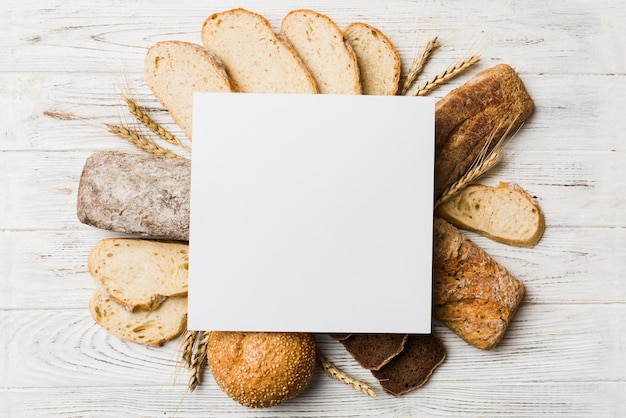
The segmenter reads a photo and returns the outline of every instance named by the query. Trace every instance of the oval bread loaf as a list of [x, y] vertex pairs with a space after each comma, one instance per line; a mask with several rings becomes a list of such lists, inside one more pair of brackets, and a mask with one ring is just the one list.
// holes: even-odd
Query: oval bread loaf
[[185, 296], [188, 292], [188, 244], [178, 242], [165, 242], [141, 239], [121, 238], [108, 238], [100, 241], [92, 248], [88, 257], [88, 267], [92, 276], [101, 289], [105, 292], [114, 300], [131, 311], [138, 309], [149, 310], [156, 310], [168, 296]]
[[349, 44], [344, 41], [342, 32], [332, 20], [327, 16], [311, 10], [300, 9], [289, 12], [282, 21], [280, 34], [286, 38], [311, 73], [317, 84], [318, 89], [320, 94], [361, 94], [361, 89], [357, 59]]
[[168, 111], [170, 115], [186, 134], [188, 138], [192, 140], [192, 105], [194, 92], [231, 92], [233, 88], [220, 60], [216, 55], [200, 46], [191, 43], [178, 41], [164, 41], [156, 44], [148, 49], [144, 62], [144, 76], [146, 83], [155, 96]]
[[291, 46], [281, 40], [274, 32], [269, 22], [262, 16], [244, 9], [238, 8], [211, 15], [204, 21], [201, 32], [202, 43], [205, 48], [215, 53], [222, 61], [228, 74], [242, 92], [251, 93], [317, 93], [317, 87], [313, 78]]

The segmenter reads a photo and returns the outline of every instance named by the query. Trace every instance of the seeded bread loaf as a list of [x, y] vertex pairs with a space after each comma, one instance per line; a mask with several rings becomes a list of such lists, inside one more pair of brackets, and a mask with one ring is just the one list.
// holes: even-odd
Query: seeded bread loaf
[[160, 346], [180, 335], [186, 329], [187, 317], [187, 297], [176, 297], [168, 298], [161, 304], [157, 310], [151, 311], [139, 310], [131, 312], [96, 289], [89, 303], [89, 310], [94, 320], [109, 333], [117, 337], [131, 342], [153, 346]]
[[349, 45], [344, 41], [342, 32], [332, 20], [327, 16], [311, 10], [301, 9], [289, 12], [282, 21], [280, 32], [287, 40], [294, 49], [312, 75], [316, 82], [320, 94], [361, 94], [361, 88], [359, 77], [359, 70], [356, 57]]
[[359, 70], [362, 94], [367, 95], [395, 95], [398, 91], [401, 72], [401, 62], [399, 54], [391, 41], [378, 29], [362, 22], [354, 22], [347, 26], [343, 32], [344, 39], [348, 42], [356, 56]]
[[77, 216], [82, 223], [106, 230], [149, 237], [176, 240], [188, 240], [189, 226], [190, 160], [179, 158], [158, 157], [147, 154], [128, 153], [116, 151], [96, 151], [85, 162], [79, 182], [77, 200]]
[[514, 277], [483, 250], [448, 222], [440, 218], [434, 219], [433, 266], [433, 316], [444, 323], [466, 342], [480, 349], [492, 349], [501, 341], [510, 322], [522, 301], [525, 291], [523, 283]]
[[108, 238], [100, 241], [93, 247], [88, 256], [88, 270], [100, 288], [111, 298], [130, 311], [139, 309], [146, 310], [156, 310], [168, 296], [186, 296], [188, 291], [188, 244], [179, 242], [167, 242], [139, 239]]
[[317, 93], [317, 88], [313, 78], [291, 46], [276, 35], [268, 21], [262, 16], [244, 9], [239, 8], [213, 14], [204, 21], [201, 32], [202, 43], [205, 48], [215, 53], [222, 61], [228, 74], [243, 93]]
[[545, 229], [545, 222], [543, 214], [535, 200], [525, 190], [515, 183], [500, 182], [496, 187], [477, 184], [470, 185], [436, 207], [436, 214], [459, 228], [470, 230], [499, 242], [511, 245], [525, 247], [532, 247], [539, 241]]
[[144, 76], [146, 83], [155, 96], [168, 111], [170, 115], [186, 134], [188, 138], [192, 140], [192, 105], [194, 92], [231, 92], [233, 88], [220, 60], [216, 55], [200, 46], [188, 42], [172, 41], [164, 41], [156, 44], [148, 49], [144, 62]]
[[435, 201], [466, 173], [490, 138], [500, 139], [508, 129], [513, 133], [531, 114], [534, 108], [534, 104], [523, 83], [513, 68], [504, 64], [500, 64], [481, 72], [459, 88], [455, 89], [436, 103], [435, 114]]

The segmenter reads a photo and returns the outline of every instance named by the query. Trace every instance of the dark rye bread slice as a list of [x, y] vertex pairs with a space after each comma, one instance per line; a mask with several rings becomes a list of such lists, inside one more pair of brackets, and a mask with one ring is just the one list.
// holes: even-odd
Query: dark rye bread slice
[[534, 104], [523, 83], [513, 68], [505, 64], [500, 64], [479, 73], [468, 82], [452, 91], [436, 103], [435, 114], [435, 199], [437, 199], [466, 173], [490, 138], [495, 138], [491, 146], [508, 131], [513, 133], [530, 116], [534, 109]]
[[391, 334], [384, 333], [380, 334], [354, 334], [340, 341], [345, 348], [361, 366], [369, 370], [377, 370], [387, 363], [402, 351], [407, 340], [408, 335], [404, 334]]
[[423, 386], [428, 380], [434, 371], [446, 359], [446, 349], [438, 338], [433, 334], [428, 334], [424, 335], [409, 335], [403, 350], [388, 363], [378, 370], [372, 370], [372, 374], [380, 383], [384, 391], [394, 396], [398, 396]]
[[189, 233], [190, 160], [179, 158], [159, 157], [147, 154], [128, 153], [116, 151], [99, 151], [92, 154], [86, 161], [80, 178], [77, 196], [77, 216], [82, 223], [106, 230], [155, 238], [187, 241]]
[[350, 333], [343, 333], [341, 334], [329, 334], [330, 337], [338, 341], [342, 341], [347, 339], [348, 338], [354, 334]]

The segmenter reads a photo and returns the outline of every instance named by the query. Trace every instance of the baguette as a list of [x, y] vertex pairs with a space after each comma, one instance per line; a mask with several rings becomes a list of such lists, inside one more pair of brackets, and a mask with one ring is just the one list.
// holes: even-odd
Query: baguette
[[201, 32], [202, 43], [205, 48], [215, 53], [222, 61], [228, 74], [243, 93], [295, 93], [308, 94], [317, 93], [317, 87], [313, 78], [291, 46], [275, 34], [269, 22], [262, 16], [244, 9], [239, 8], [213, 14], [204, 21]]
[[394, 95], [398, 92], [401, 73], [401, 59], [393, 43], [378, 29], [362, 22], [354, 22], [347, 26], [343, 32], [344, 39], [349, 43], [356, 56], [359, 70], [362, 94], [367, 95]]
[[93, 247], [88, 256], [88, 270], [98, 285], [112, 299], [130, 311], [141, 310], [156, 310], [169, 296], [186, 296], [188, 292], [188, 245], [180, 242], [166, 242], [138, 239], [107, 238], [100, 241]]
[[[519, 76], [509, 65], [500, 64], [481, 72], [462, 86], [452, 91], [436, 103], [435, 114], [435, 200], [460, 179], [475, 161], [483, 148], [492, 146], [508, 132], [513, 132], [530, 116], [534, 109], [534, 104]], [[490, 137], [496, 140], [489, 144]]]
[[96, 151], [86, 161], [80, 178], [77, 196], [77, 215], [80, 222], [101, 229], [146, 237], [188, 241], [189, 225], [190, 161], [185, 159], [158, 157], [147, 154], [128, 153], [116, 151]]
[[514, 277], [483, 250], [460, 232], [457, 228], [441, 218], [434, 219], [433, 268], [433, 314], [436, 319], [440, 320], [465, 341], [478, 348], [488, 350], [493, 348], [501, 341], [508, 326], [523, 298], [525, 291], [523, 283]]
[[148, 49], [144, 62], [144, 76], [146, 83], [160, 103], [168, 110], [171, 117], [181, 128], [189, 139], [192, 140], [192, 105], [194, 92], [231, 92], [233, 88], [221, 62], [214, 54], [200, 46], [188, 42], [172, 41], [164, 41], [156, 44]]
[[187, 297], [175, 297], [166, 299], [156, 311], [140, 311], [131, 312], [96, 289], [89, 303], [89, 310], [94, 320], [110, 334], [127, 341], [150, 346], [160, 346], [180, 335], [186, 329], [187, 317]]
[[436, 214], [459, 228], [470, 230], [493, 240], [510, 245], [524, 247], [532, 247], [539, 241], [545, 229], [545, 221], [543, 213], [533, 198], [523, 189], [515, 183], [500, 182], [496, 187], [492, 187], [478, 184], [469, 185], [436, 208]]
[[289, 12], [282, 21], [280, 33], [289, 42], [310, 72], [316, 82], [320, 94], [361, 94], [361, 88], [359, 76], [359, 69], [355, 54], [350, 47], [344, 40], [342, 32], [329, 17], [311, 10], [300, 9]]

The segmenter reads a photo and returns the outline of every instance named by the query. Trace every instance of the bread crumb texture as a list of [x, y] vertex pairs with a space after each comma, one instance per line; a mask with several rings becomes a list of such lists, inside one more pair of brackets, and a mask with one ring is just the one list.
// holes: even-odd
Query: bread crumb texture
[[224, 393], [245, 407], [258, 408], [271, 407], [291, 399], [301, 393], [311, 380], [315, 364], [315, 340], [311, 334], [299, 333], [230, 332], [214, 331], [210, 335], [207, 351], [208, 363], [215, 381]]

